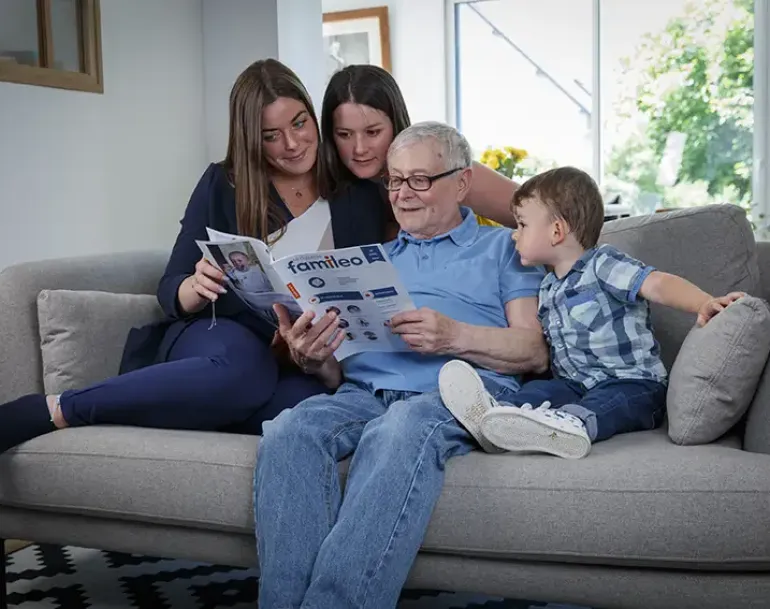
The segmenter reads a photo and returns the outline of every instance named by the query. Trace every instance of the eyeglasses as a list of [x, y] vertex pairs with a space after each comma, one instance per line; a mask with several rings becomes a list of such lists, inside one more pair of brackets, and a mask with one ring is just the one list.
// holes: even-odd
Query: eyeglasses
[[418, 191], [426, 191], [430, 189], [434, 181], [450, 175], [462, 170], [463, 168], [459, 167], [442, 173], [431, 176], [423, 175], [413, 175], [406, 178], [390, 175], [383, 177], [383, 183], [388, 191], [398, 191], [405, 181], [411, 190]]

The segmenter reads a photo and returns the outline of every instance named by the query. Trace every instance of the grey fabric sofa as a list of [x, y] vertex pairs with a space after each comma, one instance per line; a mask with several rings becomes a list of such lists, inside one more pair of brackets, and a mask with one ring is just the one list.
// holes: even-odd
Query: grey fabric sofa
[[[620, 436], [596, 445], [588, 458], [575, 462], [544, 456], [489, 455], [476, 452], [449, 462], [445, 487], [409, 582], [410, 587], [467, 591], [618, 609], [757, 609], [770, 607], [770, 373], [766, 369], [745, 423], [711, 446], [674, 446], [664, 430]], [[14, 538], [245, 566], [257, 564], [253, 535], [252, 478], [258, 439], [246, 436], [110, 427], [68, 429], [36, 439], [0, 457], [0, 538]], [[770, 292], [770, 244], [756, 244], [742, 211], [727, 205], [608, 222], [602, 238], [661, 269], [682, 274], [716, 295], [739, 288], [764, 297]], [[23, 264], [0, 272], [0, 402], [42, 388], [41, 354], [37, 328], [36, 296], [41, 289], [99, 290], [124, 293], [153, 293], [166, 261], [166, 252], [121, 254]], [[653, 319], [669, 367], [694, 319], [656, 306]]]

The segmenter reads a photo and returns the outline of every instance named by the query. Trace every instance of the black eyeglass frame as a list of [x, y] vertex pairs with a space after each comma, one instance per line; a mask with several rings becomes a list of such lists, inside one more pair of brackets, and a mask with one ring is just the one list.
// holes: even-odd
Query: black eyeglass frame
[[[433, 176], [421, 175], [413, 175], [406, 178], [388, 175], [383, 177], [382, 181], [386, 189], [394, 192], [400, 190], [400, 189], [405, 181], [409, 187], [409, 188], [417, 192], [429, 191], [435, 181], [453, 174], [464, 169], [463, 167], [458, 167]], [[429, 184], [424, 188], [416, 188], [410, 181], [414, 179], [414, 178], [427, 179]], [[393, 186], [392, 182], [397, 180], [397, 186]]]

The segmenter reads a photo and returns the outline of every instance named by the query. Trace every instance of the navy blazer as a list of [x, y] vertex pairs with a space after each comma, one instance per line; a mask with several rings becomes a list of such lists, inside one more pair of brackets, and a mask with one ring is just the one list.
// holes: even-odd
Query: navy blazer
[[[166, 360], [169, 349], [186, 326], [196, 319], [211, 316], [211, 305], [193, 316], [183, 316], [179, 309], [177, 297], [180, 283], [194, 272], [195, 265], [202, 255], [195, 240], [207, 240], [206, 227], [237, 235], [235, 192], [221, 163], [209, 165], [193, 192], [181, 222], [181, 228], [157, 291], [158, 300], [167, 317], [164, 322], [133, 330], [129, 335], [120, 369], [122, 373]], [[334, 243], [337, 248], [380, 243], [384, 241], [387, 222], [386, 207], [382, 190], [376, 183], [366, 180], [358, 180], [329, 202]], [[235, 293], [229, 292], [219, 298], [216, 305], [216, 317], [227, 317], [237, 320], [268, 340], [272, 339], [273, 328], [250, 312]], [[275, 188], [271, 185], [270, 198], [282, 211], [287, 221], [292, 217]], [[271, 232], [280, 227], [268, 227]]]

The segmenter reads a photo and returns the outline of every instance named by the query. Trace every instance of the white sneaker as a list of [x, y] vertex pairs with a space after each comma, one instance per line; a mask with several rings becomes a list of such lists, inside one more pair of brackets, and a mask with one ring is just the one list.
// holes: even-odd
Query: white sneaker
[[482, 417], [489, 411], [498, 406], [497, 402], [486, 390], [481, 378], [472, 366], [462, 360], [453, 360], [443, 365], [439, 374], [439, 390], [444, 405], [476, 440], [485, 452], [498, 453], [504, 452], [490, 443], [482, 434], [480, 428]]
[[582, 458], [590, 452], [591, 442], [584, 424], [578, 417], [560, 410], [550, 410], [550, 402], [546, 402], [534, 410], [531, 405], [526, 404], [520, 408], [512, 407], [494, 407], [483, 414], [480, 426], [481, 434], [490, 442], [499, 447], [509, 451], [522, 451], [543, 452], [570, 459]]

